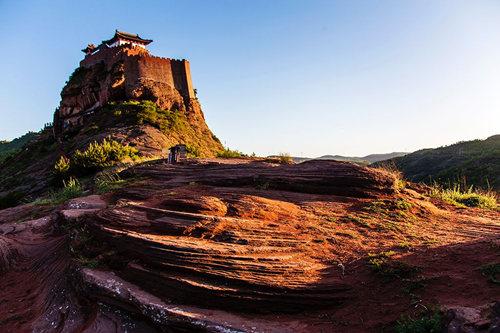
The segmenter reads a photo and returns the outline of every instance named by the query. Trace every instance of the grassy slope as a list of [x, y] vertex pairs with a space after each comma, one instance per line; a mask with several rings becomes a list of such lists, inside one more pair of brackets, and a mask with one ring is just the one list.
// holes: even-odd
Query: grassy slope
[[28, 132], [20, 137], [15, 139], [11, 141], [0, 141], [0, 163], [8, 157], [16, 153], [25, 145], [37, 137], [39, 133], [32, 132]]
[[446, 186], [457, 183], [467, 186], [473, 185], [477, 187], [486, 188], [490, 187], [498, 191], [500, 190], [500, 135], [496, 135], [483, 140], [477, 140], [462, 142], [434, 149], [426, 149], [420, 150], [402, 157], [391, 159], [390, 162], [394, 162], [397, 168], [402, 171], [406, 178], [413, 181], [433, 182], [435, 181]]
[[362, 159], [366, 160], [370, 163], [374, 163], [390, 159], [407, 155], [409, 153], [403, 152], [392, 152], [394, 153], [378, 154], [372, 154], [362, 157]]
[[[222, 145], [202, 122], [191, 122], [182, 114], [162, 110], [152, 107], [153, 103], [146, 103], [147, 108], [142, 103], [130, 103], [126, 107], [122, 104], [101, 110], [94, 115], [85, 126], [65, 135], [60, 144], [55, 140], [50, 129], [35, 134], [37, 139], [28, 142], [23, 149], [16, 150], [2, 161], [0, 159], [0, 207], [11, 206], [23, 201], [31, 200], [46, 192], [56, 185], [53, 172], [55, 163], [62, 154], [70, 158], [76, 149], [84, 150], [93, 140], [100, 142], [105, 138], [109, 137], [124, 144], [128, 144], [138, 150], [141, 157], [165, 157], [166, 149], [178, 143], [186, 143], [191, 150], [192, 155], [203, 157], [214, 157], [218, 151], [222, 150]], [[122, 111], [115, 115], [114, 111]], [[26, 136], [32, 136], [29, 132]]]
[[39, 188], [45, 187], [49, 181], [49, 176], [53, 168], [55, 160], [59, 153], [57, 144], [52, 135], [50, 130], [44, 130], [37, 134], [36, 140], [30, 141], [19, 150], [7, 157], [4, 161], [0, 161], [0, 198], [7, 193], [12, 192], [24, 193], [34, 191], [36, 192]]

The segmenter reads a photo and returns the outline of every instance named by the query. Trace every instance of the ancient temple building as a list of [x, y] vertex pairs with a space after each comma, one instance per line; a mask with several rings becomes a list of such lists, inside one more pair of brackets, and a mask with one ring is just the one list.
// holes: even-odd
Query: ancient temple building
[[138, 34], [134, 34], [115, 30], [115, 35], [111, 39], [103, 41], [97, 48], [94, 44], [89, 44], [86, 48], [81, 51], [87, 55], [91, 55], [105, 48], [109, 48], [121, 46], [135, 47], [139, 47], [145, 49], [147, 45], [151, 43], [153, 40], [141, 38]]
[[103, 42], [109, 47], [114, 47], [129, 44], [134, 47], [140, 47], [144, 48], [153, 41], [152, 40], [146, 39], [142, 39], [139, 35], [123, 32], [116, 30], [114, 37], [109, 40]]

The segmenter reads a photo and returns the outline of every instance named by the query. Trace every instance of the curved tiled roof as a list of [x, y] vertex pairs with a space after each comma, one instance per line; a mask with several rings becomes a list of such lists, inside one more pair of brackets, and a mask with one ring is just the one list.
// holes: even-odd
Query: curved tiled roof
[[147, 45], [153, 41], [153, 40], [141, 38], [138, 34], [134, 34], [126, 32], [115, 30], [115, 35], [111, 39], [103, 41], [103, 43], [110, 44], [120, 38], [136, 42], [142, 43], [146, 45]]

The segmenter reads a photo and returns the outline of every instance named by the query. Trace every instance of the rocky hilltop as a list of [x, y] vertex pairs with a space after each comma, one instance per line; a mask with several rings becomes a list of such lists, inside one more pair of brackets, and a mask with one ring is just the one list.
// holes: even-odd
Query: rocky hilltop
[[[215, 152], [221, 150], [222, 146], [207, 126], [191, 80], [190, 63], [186, 60], [178, 60], [153, 56], [146, 48], [133, 44], [134, 39], [143, 40], [138, 36], [117, 31], [112, 39], [105, 41], [97, 48], [85, 49], [86, 55], [69, 79], [61, 94], [61, 102], [54, 115], [54, 131], [57, 136], [61, 136], [65, 133], [76, 131], [88, 124], [111, 116], [104, 111], [109, 111], [106, 106], [133, 101], [151, 101], [160, 109], [170, 112], [186, 121], [192, 133], [180, 133], [179, 128], [162, 132], [167, 138], [159, 138], [155, 141], [170, 141], [169, 144], [180, 143], [189, 144], [201, 151], [202, 156], [214, 156]], [[121, 120], [115, 113], [112, 117], [115, 124]], [[127, 43], [115, 45], [110, 43], [123, 40]], [[157, 125], [152, 120], [149, 125]], [[143, 123], [148, 123], [147, 118]]]
[[[15, 153], [0, 161], [0, 208], [3, 197], [9, 202], [32, 200], [58, 183], [54, 176], [54, 166], [61, 156], [70, 160], [77, 150], [84, 151], [94, 142], [100, 143], [105, 139], [133, 149], [135, 157], [140, 159], [166, 156], [170, 147], [180, 143], [185, 144], [191, 157], [214, 157], [223, 148], [219, 140], [208, 128], [191, 79], [189, 61], [152, 56], [145, 46], [153, 41], [143, 39], [136, 35], [116, 31], [115, 36], [96, 47], [91, 44], [84, 50], [85, 56], [77, 69], [73, 72], [62, 90], [60, 104], [54, 114], [53, 127], [47, 127], [38, 135], [37, 139]], [[80, 169], [75, 174], [82, 174]]]

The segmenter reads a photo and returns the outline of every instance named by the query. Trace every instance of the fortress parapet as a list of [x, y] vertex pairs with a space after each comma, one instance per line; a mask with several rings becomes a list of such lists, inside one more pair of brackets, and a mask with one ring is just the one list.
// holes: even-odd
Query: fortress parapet
[[97, 48], [91, 43], [82, 51], [86, 53], [85, 58], [80, 62], [80, 66], [88, 68], [101, 62], [110, 66], [120, 61], [124, 61], [125, 71], [129, 70], [127, 74], [146, 79], [167, 83], [174, 87], [185, 97], [189, 99], [195, 97], [194, 91], [191, 79], [190, 66], [188, 61], [184, 59], [181, 60], [152, 56], [146, 48], [153, 40], [147, 39], [143, 39], [136, 34], [132, 34], [116, 30], [114, 37], [101, 43]]

